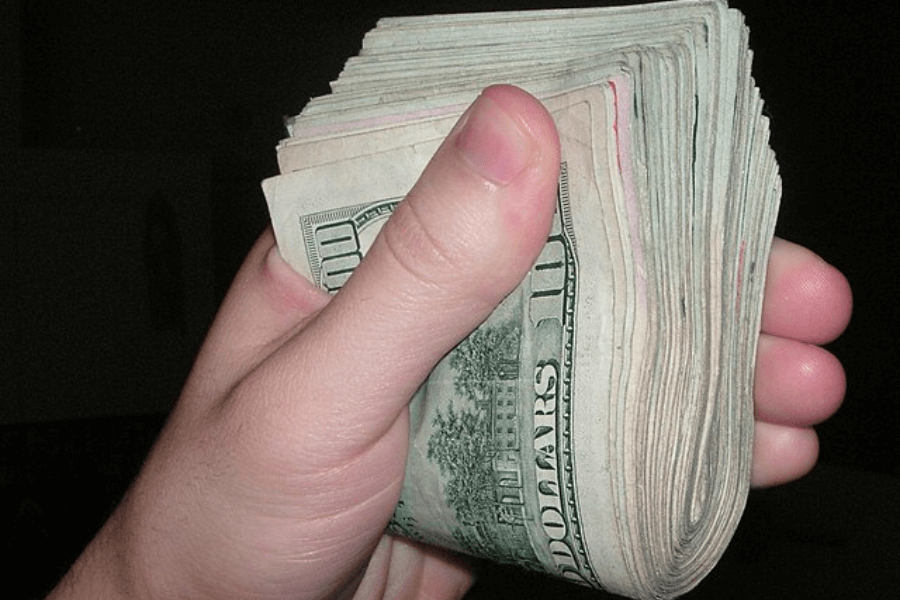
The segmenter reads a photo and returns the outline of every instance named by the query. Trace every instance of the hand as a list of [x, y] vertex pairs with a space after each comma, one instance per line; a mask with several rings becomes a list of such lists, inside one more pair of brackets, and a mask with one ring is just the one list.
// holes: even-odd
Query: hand
[[[437, 361], [482, 321], [527, 272], [545, 241], [554, 207], [559, 149], [553, 121], [537, 101], [514, 87], [490, 87], [464, 115], [340, 294], [330, 298], [294, 273], [280, 258], [269, 231], [253, 247], [218, 315], [179, 402], [140, 475], [113, 516], [55, 592], [55, 597], [114, 595], [154, 598], [461, 598], [472, 581], [471, 571], [456, 557], [382, 534], [399, 496], [407, 448], [409, 399]], [[772, 250], [757, 381], [758, 420], [753, 477], [756, 485], [770, 485], [799, 477], [816, 462], [816, 436], [809, 426], [836, 410], [845, 385], [840, 363], [817, 345], [838, 336], [849, 318], [850, 296], [844, 277], [805, 249], [777, 240]]]
[[812, 426], [828, 418], [837, 410], [844, 396], [846, 382], [841, 364], [833, 355], [819, 346], [837, 338], [847, 326], [851, 313], [852, 299], [849, 285], [841, 273], [807, 249], [776, 237], [773, 243], [768, 266], [754, 389], [756, 419], [752, 484], [759, 487], [781, 484], [801, 477], [813, 467], [818, 455], [818, 440]]

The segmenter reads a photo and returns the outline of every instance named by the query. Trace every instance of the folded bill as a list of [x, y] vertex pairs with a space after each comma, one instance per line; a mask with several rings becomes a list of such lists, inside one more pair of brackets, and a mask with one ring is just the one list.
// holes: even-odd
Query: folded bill
[[277, 147], [281, 174], [263, 183], [280, 252], [295, 269], [328, 291], [337, 294], [463, 110], [487, 84], [511, 82], [538, 96], [553, 115], [561, 138], [562, 160], [555, 219], [544, 250], [519, 288], [472, 334], [437, 366], [411, 403], [410, 449], [402, 495], [390, 530], [423, 542], [547, 572], [589, 586], [639, 598], [673, 597], [691, 589], [714, 566], [736, 529], [748, 492], [753, 433], [752, 386], [766, 264], [780, 197], [780, 182], [759, 94], [751, 77], [747, 30], [739, 13], [716, 0], [681, 0], [640, 6], [383, 19], [365, 38], [361, 55], [349, 61], [328, 96], [315, 99], [287, 124], [290, 136]]

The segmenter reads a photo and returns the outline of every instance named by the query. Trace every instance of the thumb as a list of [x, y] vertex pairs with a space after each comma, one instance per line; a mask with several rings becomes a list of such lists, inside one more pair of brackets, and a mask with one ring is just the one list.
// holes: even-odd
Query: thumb
[[[268, 398], [281, 397], [309, 432], [316, 421], [323, 435], [340, 428], [342, 444], [356, 445], [346, 438], [350, 430], [362, 436], [356, 442], [365, 446], [385, 433], [438, 360], [478, 325], [523, 278], [546, 242], [554, 210], [559, 161], [559, 141], [551, 116], [536, 99], [516, 87], [498, 86], [486, 89], [461, 118], [412, 189], [383, 228], [364, 261], [330, 303], [300, 335], [274, 355], [265, 375], [267, 385], [280, 386], [280, 390], [269, 390]], [[334, 402], [320, 401], [339, 393]]]

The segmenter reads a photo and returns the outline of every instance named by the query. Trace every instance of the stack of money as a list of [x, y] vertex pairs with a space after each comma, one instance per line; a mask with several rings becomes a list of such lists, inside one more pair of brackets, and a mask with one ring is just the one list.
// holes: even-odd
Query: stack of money
[[329, 96], [314, 99], [288, 124], [289, 136], [277, 147], [281, 175], [263, 182], [280, 251], [295, 269], [332, 293], [340, 289], [463, 110], [489, 84], [510, 82], [538, 96], [556, 120], [562, 153], [556, 216], [545, 248], [525, 280], [475, 332], [440, 362], [412, 402], [410, 450], [402, 496], [390, 526], [393, 532], [450, 549], [547, 572], [586, 585], [638, 598], [672, 597], [691, 589], [714, 566], [736, 529], [748, 492], [753, 432], [752, 386], [766, 264], [780, 197], [780, 182], [759, 94], [751, 77], [748, 32], [739, 13], [716, 0], [683, 0], [652, 5], [587, 9], [386, 18], [366, 35], [360, 55], [349, 60]]

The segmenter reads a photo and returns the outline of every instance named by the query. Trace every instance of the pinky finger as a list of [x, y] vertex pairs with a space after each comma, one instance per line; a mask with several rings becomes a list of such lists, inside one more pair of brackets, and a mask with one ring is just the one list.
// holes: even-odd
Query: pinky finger
[[756, 487], [769, 487], [789, 482], [799, 478], [809, 472], [816, 463], [819, 447], [817, 435], [812, 428], [800, 428], [757, 421], [755, 430], [751, 486]]

